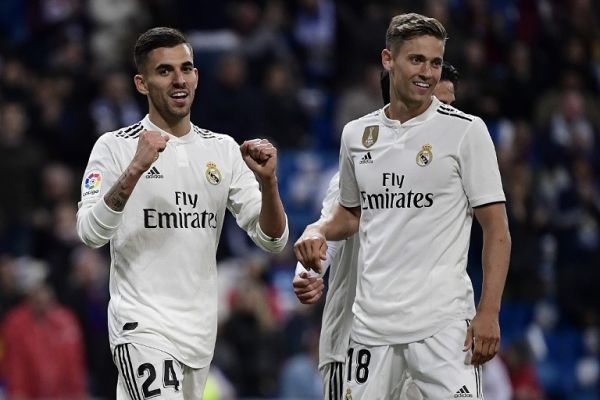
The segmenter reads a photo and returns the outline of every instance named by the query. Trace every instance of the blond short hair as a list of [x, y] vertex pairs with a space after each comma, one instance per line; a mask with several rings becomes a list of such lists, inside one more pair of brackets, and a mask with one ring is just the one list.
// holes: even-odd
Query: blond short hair
[[445, 42], [448, 38], [447, 33], [443, 25], [437, 19], [414, 13], [395, 15], [390, 22], [386, 34], [386, 48], [391, 51], [395, 51], [402, 42], [420, 36], [429, 35], [437, 38]]

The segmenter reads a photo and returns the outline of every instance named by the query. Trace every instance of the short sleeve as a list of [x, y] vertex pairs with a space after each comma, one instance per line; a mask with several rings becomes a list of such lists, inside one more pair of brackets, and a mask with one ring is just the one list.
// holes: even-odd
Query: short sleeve
[[340, 192], [340, 197], [339, 201], [342, 206], [347, 207], [356, 207], [360, 205], [360, 201], [358, 185], [356, 180], [354, 164], [348, 147], [347, 140], [348, 125], [347, 124], [342, 135], [339, 160], [340, 170], [339, 186]]
[[476, 207], [495, 202], [502, 202], [506, 201], [502, 185], [495, 148], [485, 124], [480, 118], [475, 118], [472, 125], [460, 142], [458, 150], [460, 167], [460, 171], [463, 187], [471, 207]]

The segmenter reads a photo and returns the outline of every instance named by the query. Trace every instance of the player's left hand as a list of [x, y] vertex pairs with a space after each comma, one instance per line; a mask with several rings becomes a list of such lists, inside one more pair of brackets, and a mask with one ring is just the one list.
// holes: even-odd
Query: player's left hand
[[255, 139], [246, 141], [239, 147], [244, 161], [251, 170], [263, 181], [274, 178], [277, 164], [277, 150], [267, 139]]
[[324, 288], [323, 278], [319, 276], [310, 276], [308, 272], [302, 272], [298, 275], [295, 275], [292, 283], [295, 295], [302, 304], [314, 304], [321, 298]]
[[308, 270], [312, 270], [317, 273], [321, 273], [322, 267], [321, 262], [326, 259], [327, 249], [327, 242], [324, 236], [316, 230], [316, 227], [308, 226], [302, 236], [298, 239], [294, 245], [294, 252], [298, 261]]
[[472, 350], [471, 364], [476, 365], [480, 365], [492, 359], [498, 353], [500, 346], [500, 330], [498, 318], [498, 314], [493, 312], [478, 311], [467, 330], [463, 351]]

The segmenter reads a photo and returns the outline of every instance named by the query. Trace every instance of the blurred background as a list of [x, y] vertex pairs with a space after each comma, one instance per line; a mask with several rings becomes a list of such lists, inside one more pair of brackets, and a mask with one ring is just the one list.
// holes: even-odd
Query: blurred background
[[[107, 334], [109, 251], [84, 248], [77, 239], [75, 224], [80, 182], [92, 145], [101, 133], [138, 122], [146, 113], [146, 99], [134, 92], [132, 50], [136, 37], [150, 26], [165, 25], [182, 29], [193, 44], [200, 80], [191, 120], [201, 127], [231, 135], [237, 140], [267, 136], [280, 148], [278, 176], [294, 242], [306, 225], [318, 217], [325, 188], [337, 165], [339, 137], [345, 122], [382, 107], [379, 85], [380, 55], [387, 26], [393, 14], [416, 11], [441, 20], [449, 34], [445, 59], [457, 67], [461, 75], [455, 107], [483, 117], [495, 142], [506, 193], [513, 245], [510, 271], [501, 312], [502, 342], [501, 355], [486, 367], [486, 399], [600, 399], [600, 383], [600, 2], [596, 0], [430, 0], [426, 1], [294, 0], [1, 0], [0, 5], [0, 371], [0, 398], [12, 399], [8, 387], [27, 388], [21, 399], [114, 399], [116, 374], [110, 355]], [[291, 248], [276, 256], [260, 253], [230, 219], [226, 220], [218, 255], [220, 296], [218, 343], [205, 399], [319, 399], [321, 391], [317, 368], [317, 351], [322, 305], [302, 306], [290, 290], [295, 263]], [[481, 286], [481, 235], [475, 223], [468, 269], [477, 292]]]

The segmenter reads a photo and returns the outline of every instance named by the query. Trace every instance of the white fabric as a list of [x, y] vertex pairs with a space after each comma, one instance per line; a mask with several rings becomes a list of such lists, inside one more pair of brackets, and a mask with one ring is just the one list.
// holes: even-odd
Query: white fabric
[[[346, 355], [352, 321], [352, 306], [355, 294], [358, 253], [359, 249], [357, 234], [343, 241], [328, 241], [327, 258], [322, 265], [324, 274], [328, 266], [329, 272], [328, 289], [322, 319], [319, 349], [319, 366], [334, 362], [345, 362]], [[321, 215], [321, 219], [327, 218], [338, 203], [339, 187], [339, 173], [336, 173], [330, 181], [323, 204]], [[299, 262], [296, 269], [297, 274], [305, 270]]]
[[352, 369], [351, 379], [345, 379], [343, 392], [351, 394], [352, 400], [423, 399], [448, 399], [463, 398], [472, 400], [482, 398], [481, 368], [469, 364], [471, 353], [462, 350], [467, 328], [467, 321], [455, 321], [432, 337], [417, 342], [406, 344], [373, 346], [358, 344], [351, 339], [350, 346], [352, 357], [346, 361], [345, 370]]
[[209, 373], [209, 366], [193, 369], [181, 363], [166, 353], [146, 346], [134, 344], [124, 344], [114, 348], [113, 359], [119, 373], [117, 384], [116, 400], [134, 400], [146, 398], [154, 398], [160, 400], [175, 400], [198, 399], [202, 398]]
[[319, 366], [319, 371], [323, 387], [323, 400], [343, 400], [343, 395], [342, 391], [343, 387], [343, 382], [345, 378], [344, 363], [342, 362], [330, 362]]
[[[473, 207], [505, 201], [493, 144], [483, 120], [444, 105], [434, 98], [431, 106], [422, 114], [402, 124], [387, 117], [382, 109], [347, 124], [343, 131], [340, 154], [340, 203], [347, 207], [361, 207], [359, 231], [361, 247], [352, 332], [352, 338], [360, 343], [373, 345], [410, 343], [431, 336], [452, 321], [472, 318], [475, 313], [472, 285], [466, 271]], [[368, 148], [363, 142], [368, 143], [370, 129], [372, 144]]]
[[[256, 179], [241, 157], [239, 147], [231, 137], [204, 130], [193, 126], [189, 133], [179, 138], [171, 136], [166, 148], [155, 163], [139, 180], [122, 213], [113, 212], [103, 201], [103, 197], [130, 163], [135, 153], [139, 134], [143, 129], [159, 131], [164, 135], [169, 135], [151, 123], [147, 115], [141, 123], [101, 136], [92, 150], [82, 184], [82, 196], [77, 217], [78, 234], [86, 244], [97, 248], [110, 240], [112, 258], [110, 276], [109, 332], [111, 348], [121, 343], [138, 343], [163, 350], [188, 366], [198, 368], [208, 365], [212, 358], [216, 336], [217, 308], [216, 253], [226, 207], [234, 215], [239, 226], [243, 228], [257, 245], [268, 251], [279, 251], [286, 245], [288, 227], [280, 238], [270, 238], [260, 231], [258, 222], [261, 205], [261, 196]], [[127, 323], [138, 323], [134, 329], [123, 329]]]

